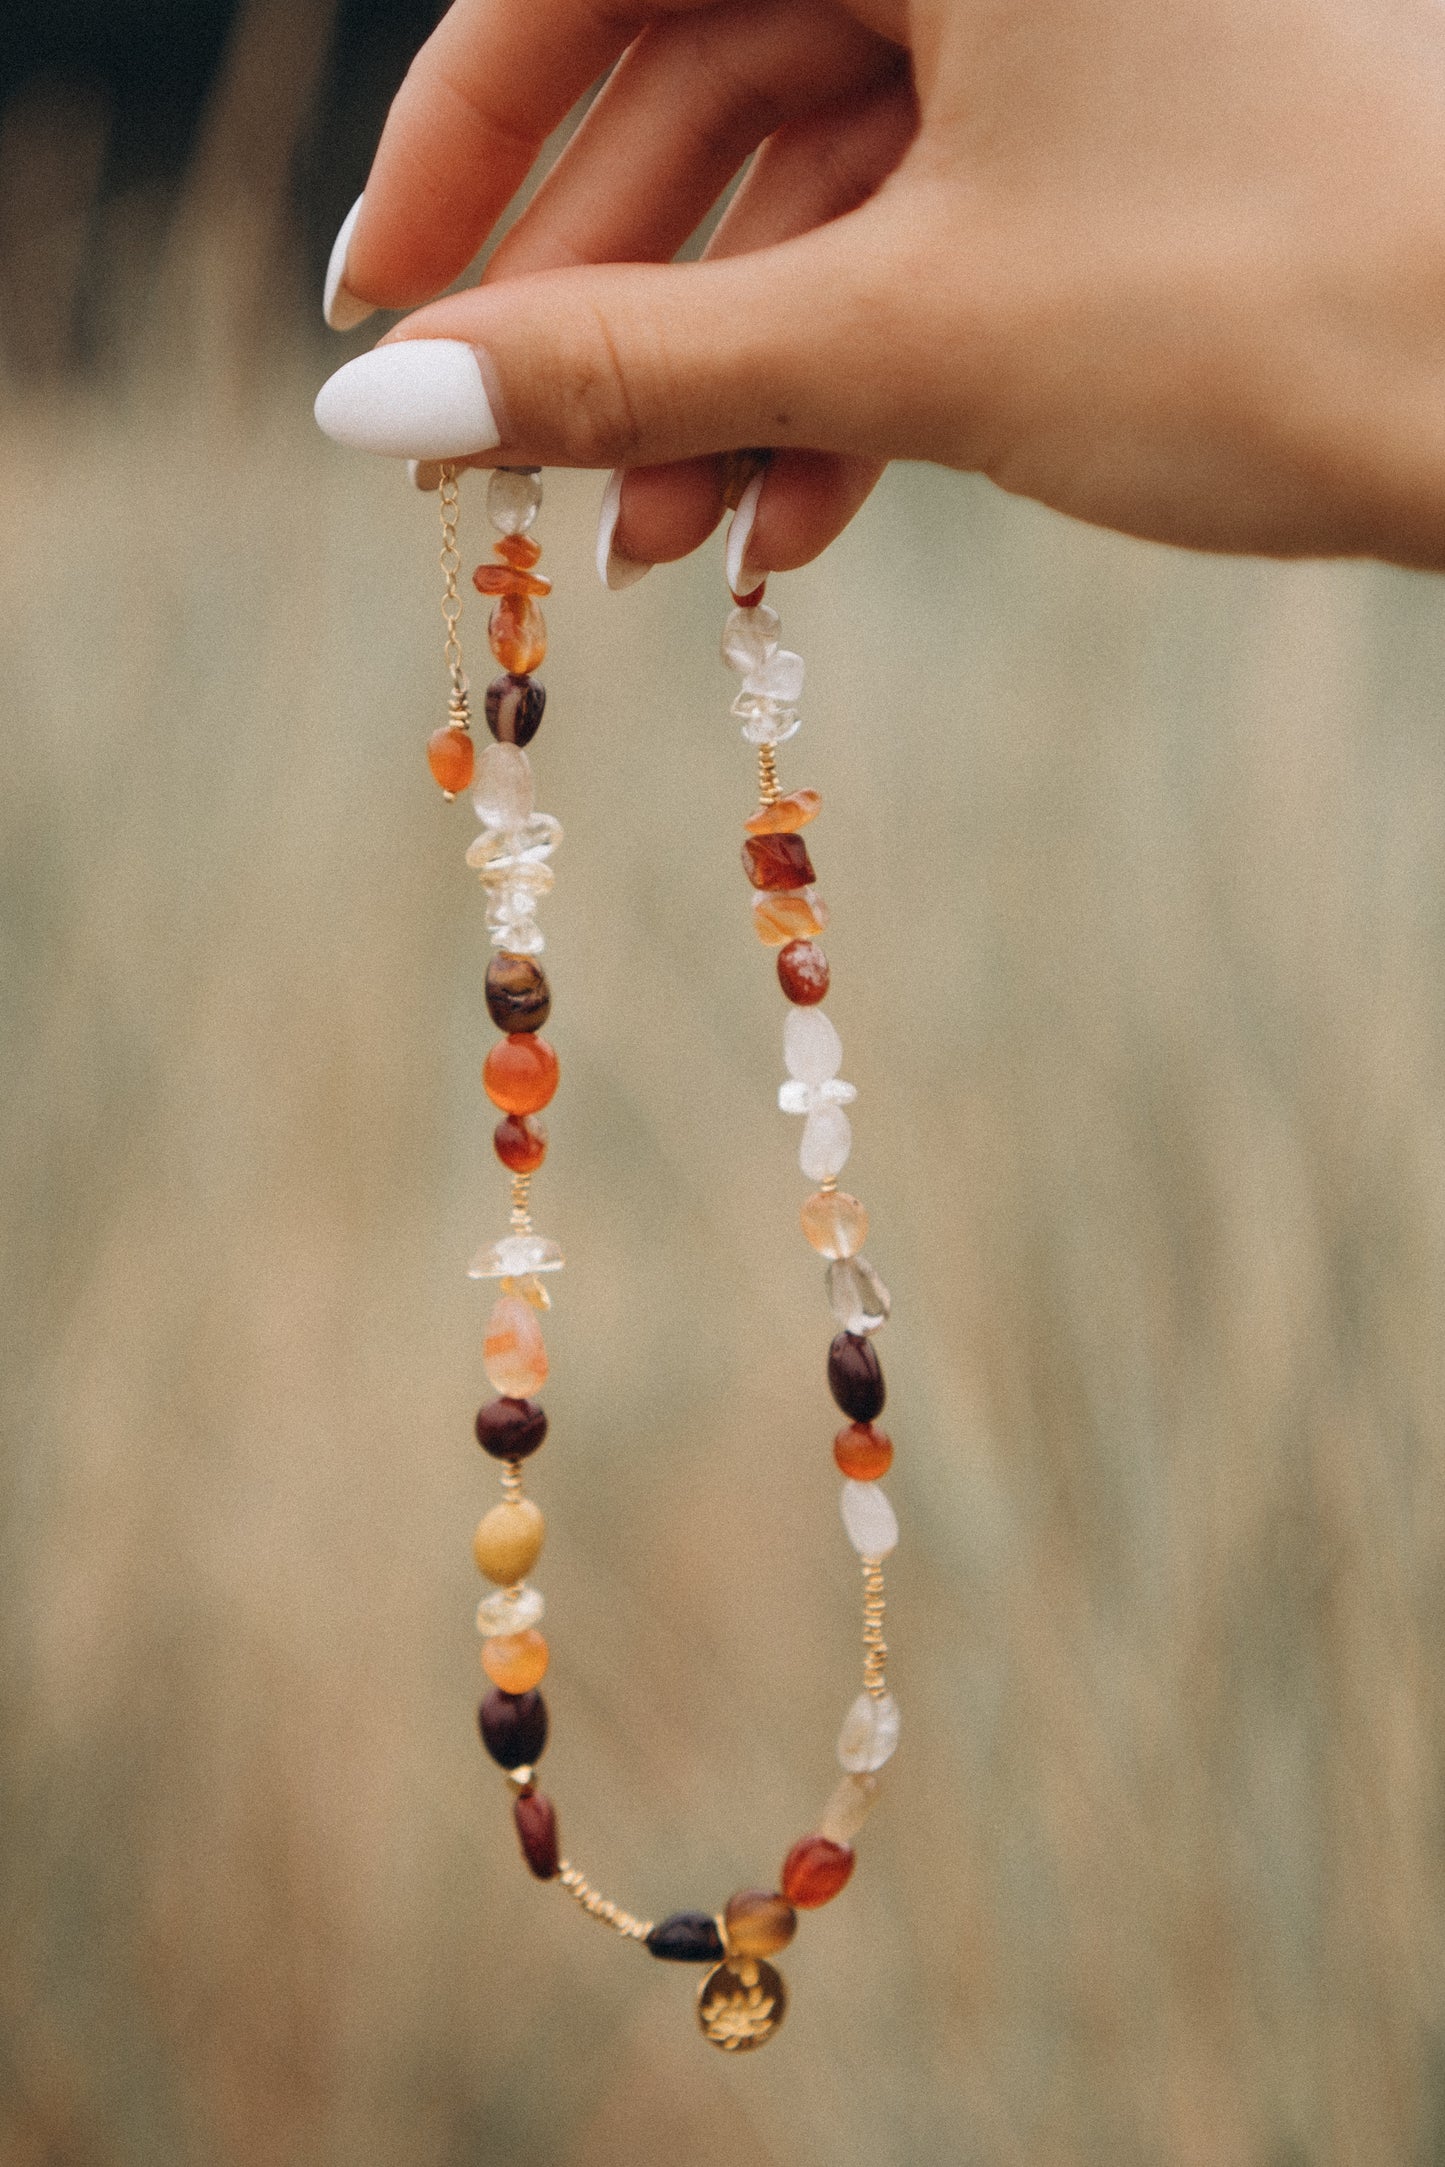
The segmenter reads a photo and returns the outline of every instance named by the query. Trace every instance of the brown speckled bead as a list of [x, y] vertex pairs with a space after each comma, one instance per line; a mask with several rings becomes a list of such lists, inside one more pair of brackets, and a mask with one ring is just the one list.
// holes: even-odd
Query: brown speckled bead
[[796, 1931], [796, 1915], [792, 1904], [781, 1893], [758, 1890], [743, 1890], [729, 1898], [723, 1917], [727, 1955], [760, 1958], [769, 1956], [787, 1945]]
[[828, 1383], [836, 1404], [855, 1423], [870, 1423], [880, 1414], [885, 1403], [886, 1390], [877, 1353], [869, 1339], [845, 1332], [837, 1335], [831, 1343], [828, 1358]]
[[816, 879], [806, 845], [798, 834], [785, 832], [749, 837], [743, 846], [742, 857], [744, 868], [753, 887], [760, 890], [790, 892], [809, 886]]
[[529, 675], [508, 675], [493, 680], [488, 686], [484, 701], [484, 711], [489, 730], [498, 741], [525, 747], [536, 734], [542, 720], [546, 701], [545, 688]]
[[528, 1790], [516, 1798], [513, 1808], [514, 1818], [524, 1857], [532, 1873], [538, 1878], [545, 1880], [555, 1877], [559, 1869], [559, 1836], [556, 1812], [551, 1800], [539, 1792]]
[[779, 950], [777, 964], [779, 982], [788, 1000], [797, 1006], [812, 1006], [823, 1000], [829, 990], [830, 970], [825, 953], [816, 942], [806, 939], [791, 940]]
[[544, 972], [532, 958], [502, 951], [491, 957], [486, 973], [485, 994], [489, 1014], [496, 1027], [507, 1033], [534, 1032], [542, 1028], [550, 1013], [550, 988]]

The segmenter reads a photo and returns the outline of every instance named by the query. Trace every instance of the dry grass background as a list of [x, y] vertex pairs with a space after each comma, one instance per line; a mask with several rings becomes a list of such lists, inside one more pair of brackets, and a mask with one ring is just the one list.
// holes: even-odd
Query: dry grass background
[[[461, 1266], [501, 1208], [476, 1068], [486, 1042], [480, 897], [460, 862], [471, 821], [439, 805], [419, 755], [440, 703], [432, 504], [313, 433], [308, 402], [328, 360], [298, 309], [238, 318], [225, 237], [193, 216], [153, 275], [133, 365], [91, 384], [11, 376], [0, 457], [4, 1061], [0, 1598], [0, 2160], [4, 2167], [662, 2167], [1336, 2167], [1445, 2159], [1441, 1882], [1442, 1293], [1445, 1289], [1445, 607], [1438, 582], [1373, 569], [1210, 564], [1083, 531], [954, 476], [899, 470], [824, 563], [777, 585], [811, 688], [788, 776], [819, 786], [838, 1018], [861, 1099], [853, 1168], [896, 1301], [887, 1350], [902, 1518], [890, 1622], [905, 1735], [848, 1898], [810, 1921], [787, 1963], [795, 2008], [770, 2050], [732, 2065], [696, 2038], [688, 1979], [626, 1948], [527, 1878], [475, 1731], [470, 1525], [492, 1486], [470, 1442], [482, 1307]], [[542, 1570], [555, 1653], [548, 1775], [570, 1851], [609, 1892], [656, 1915], [764, 1876], [819, 1804], [855, 1668], [855, 1581], [836, 1516], [818, 1276], [794, 1228], [797, 1126], [774, 1112], [780, 1011], [735, 860], [749, 764], [726, 713], [717, 553], [607, 598], [590, 571], [596, 480], [555, 476], [543, 527], [556, 584], [540, 796], [567, 828], [546, 923], [564, 1077], [539, 1207], [570, 1257], [551, 1327], [553, 1437], [534, 1477], [553, 1530]], [[463, 488], [466, 543], [485, 541], [476, 477]]]

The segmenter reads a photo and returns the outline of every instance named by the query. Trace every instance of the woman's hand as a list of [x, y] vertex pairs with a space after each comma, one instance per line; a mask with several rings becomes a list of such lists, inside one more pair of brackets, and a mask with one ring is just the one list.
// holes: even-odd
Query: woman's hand
[[[553, 127], [606, 66], [614, 73], [536, 197], [493, 255], [481, 287], [424, 306], [322, 389], [317, 418], [343, 441], [415, 456], [629, 468], [612, 550], [635, 564], [675, 557], [702, 540], [721, 512], [723, 450], [777, 446], [744, 550], [751, 573], [805, 562], [845, 524], [888, 458], [921, 458], [969, 469], [1084, 519], [1187, 546], [1287, 554], [1356, 552], [1445, 566], [1445, 14], [1433, 0], [919, 0], [548, 0], [456, 0], [397, 95], [353, 229], [339, 243], [339, 310], [410, 305], [451, 281], [483, 242]], [[759, 150], [702, 263], [668, 261], [754, 149]]]

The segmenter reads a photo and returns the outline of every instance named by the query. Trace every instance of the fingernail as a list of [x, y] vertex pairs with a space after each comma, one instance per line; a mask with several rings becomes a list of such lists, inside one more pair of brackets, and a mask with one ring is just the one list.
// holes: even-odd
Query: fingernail
[[363, 199], [359, 196], [338, 231], [329, 258], [324, 286], [323, 317], [329, 327], [338, 331], [346, 331], [356, 327], [374, 313], [374, 307], [355, 296], [345, 285], [345, 271], [350, 242]]
[[620, 591], [639, 581], [653, 567], [623, 557], [614, 551], [612, 542], [620, 511], [620, 501], [625, 469], [613, 469], [608, 480], [600, 508], [596, 561], [599, 580], [609, 591]]
[[343, 445], [379, 454], [422, 461], [455, 459], [497, 447], [500, 438], [476, 353], [470, 345], [456, 340], [401, 339], [382, 345], [344, 365], [323, 384], [315, 402], [315, 419], [323, 431]]
[[729, 528], [725, 559], [727, 584], [734, 594], [748, 593], [757, 588], [766, 577], [766, 573], [749, 564], [746, 558], [746, 550], [751, 537], [761, 493], [766, 477], [766, 470], [755, 475], [741, 495]]
[[438, 461], [412, 459], [407, 462], [408, 478], [414, 488], [423, 493], [433, 494], [440, 488], [442, 463]]

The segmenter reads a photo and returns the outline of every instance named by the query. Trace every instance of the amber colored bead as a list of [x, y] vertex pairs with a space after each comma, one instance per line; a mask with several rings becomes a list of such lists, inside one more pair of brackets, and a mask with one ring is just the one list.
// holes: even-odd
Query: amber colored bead
[[478, 1443], [489, 1455], [500, 1460], [519, 1460], [529, 1456], [541, 1446], [547, 1434], [547, 1417], [541, 1406], [531, 1399], [503, 1396], [483, 1406], [477, 1413], [474, 1426]]
[[525, 1578], [540, 1555], [545, 1537], [545, 1521], [539, 1507], [529, 1498], [505, 1499], [491, 1508], [479, 1523], [473, 1539], [474, 1557], [481, 1573], [498, 1586], [508, 1587]]
[[859, 1481], [875, 1481], [886, 1473], [892, 1464], [893, 1446], [889, 1435], [874, 1428], [871, 1422], [855, 1422], [837, 1434], [833, 1446], [835, 1462], [844, 1476]]
[[494, 1149], [501, 1163], [514, 1173], [531, 1173], [538, 1169], [546, 1157], [547, 1141], [545, 1130], [530, 1116], [506, 1115], [496, 1126], [493, 1133]]
[[489, 1015], [498, 1029], [508, 1033], [534, 1033], [542, 1028], [549, 1016], [551, 1000], [549, 983], [541, 967], [530, 957], [503, 950], [492, 957], [486, 971], [485, 994]]
[[804, 1233], [811, 1246], [825, 1258], [834, 1261], [855, 1256], [867, 1237], [868, 1217], [866, 1209], [854, 1195], [834, 1188], [817, 1190], [800, 1208], [800, 1219]]
[[752, 837], [782, 833], [795, 833], [814, 819], [821, 809], [822, 799], [817, 791], [805, 789], [785, 795], [770, 803], [763, 804], [745, 823], [746, 832]]
[[781, 1877], [782, 1892], [795, 1907], [808, 1909], [816, 1908], [830, 1901], [846, 1884], [853, 1870], [856, 1855], [850, 1846], [835, 1842], [825, 1836], [814, 1834], [802, 1838], [792, 1846], [783, 1865]]
[[547, 1669], [549, 1652], [545, 1637], [537, 1629], [529, 1628], [514, 1634], [490, 1636], [483, 1640], [480, 1653], [482, 1668], [495, 1685], [512, 1694], [522, 1694], [539, 1685]]
[[753, 897], [753, 919], [756, 932], [765, 945], [776, 947], [798, 940], [807, 940], [824, 930], [828, 919], [827, 907], [812, 889], [793, 892], [760, 892]]
[[549, 1103], [557, 1088], [559, 1069], [557, 1056], [549, 1043], [529, 1031], [509, 1034], [490, 1049], [482, 1070], [484, 1088], [492, 1102], [505, 1112], [522, 1115], [538, 1111]]
[[483, 1742], [491, 1758], [504, 1769], [528, 1767], [539, 1759], [546, 1743], [548, 1728], [547, 1710], [541, 1696], [535, 1689], [516, 1696], [494, 1687], [479, 1706], [479, 1726]]
[[543, 661], [546, 651], [546, 633], [543, 615], [531, 596], [508, 595], [499, 598], [489, 617], [488, 636], [493, 654], [500, 665], [512, 675], [528, 675]]
[[751, 836], [743, 845], [742, 858], [748, 879], [756, 889], [773, 891], [792, 891], [808, 887], [816, 877], [805, 844], [800, 836], [790, 833]]
[[655, 1924], [646, 1937], [645, 1945], [656, 1958], [672, 1961], [715, 1963], [723, 1958], [725, 1951], [715, 1918], [700, 1912], [678, 1912]]
[[487, 1322], [483, 1343], [483, 1367], [490, 1383], [503, 1398], [527, 1399], [541, 1388], [548, 1376], [548, 1363], [542, 1332], [533, 1308], [518, 1294], [503, 1294], [495, 1303]]
[[540, 726], [546, 703], [546, 689], [531, 676], [507, 674], [489, 683], [484, 699], [485, 718], [492, 736], [500, 742], [513, 744], [521, 748], [529, 744]]
[[880, 1414], [885, 1403], [886, 1390], [878, 1357], [870, 1339], [844, 1332], [838, 1334], [830, 1345], [827, 1371], [830, 1390], [837, 1406], [855, 1424], [870, 1423]]
[[723, 1926], [728, 1956], [766, 1957], [785, 1947], [792, 1939], [796, 1930], [796, 1915], [792, 1904], [781, 1893], [744, 1889], [729, 1899], [723, 1915]]
[[506, 534], [494, 544], [494, 554], [513, 566], [529, 569], [538, 562], [542, 553], [541, 545], [529, 534]]
[[796, 1006], [813, 1006], [825, 999], [830, 983], [830, 970], [824, 950], [811, 940], [791, 940], [779, 950], [777, 961], [778, 978], [786, 998]]
[[427, 746], [428, 765], [434, 779], [449, 798], [465, 790], [471, 782], [474, 768], [474, 747], [470, 732], [454, 725], [438, 728], [430, 737]]
[[478, 566], [473, 576], [473, 584], [480, 593], [495, 596], [525, 596], [541, 598], [551, 594], [551, 582], [546, 576], [506, 564]]
[[545, 1880], [555, 1877], [559, 1870], [560, 1850], [556, 1811], [550, 1799], [535, 1790], [526, 1790], [515, 1799], [513, 1807], [514, 1819], [526, 1863], [536, 1877]]

